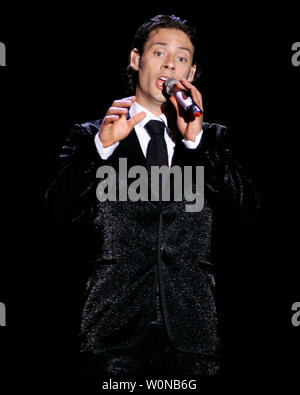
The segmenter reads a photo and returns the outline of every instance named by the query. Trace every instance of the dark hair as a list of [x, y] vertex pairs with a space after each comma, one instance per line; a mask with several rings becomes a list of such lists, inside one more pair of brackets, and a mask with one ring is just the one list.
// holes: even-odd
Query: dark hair
[[[130, 51], [136, 47], [141, 57], [143, 53], [145, 44], [148, 41], [150, 33], [155, 30], [162, 28], [175, 28], [180, 30], [187, 34], [194, 47], [193, 64], [198, 65], [194, 78], [194, 82], [198, 79], [201, 73], [201, 57], [199, 51], [198, 39], [196, 29], [194, 25], [188, 21], [175, 16], [176, 15], [157, 15], [144, 23], [144, 24], [140, 26], [135, 35]], [[129, 63], [125, 74], [124, 75], [124, 82], [126, 83], [126, 87], [129, 92], [134, 92], [137, 84], [138, 72], [130, 67], [130, 59], [129, 57]]]

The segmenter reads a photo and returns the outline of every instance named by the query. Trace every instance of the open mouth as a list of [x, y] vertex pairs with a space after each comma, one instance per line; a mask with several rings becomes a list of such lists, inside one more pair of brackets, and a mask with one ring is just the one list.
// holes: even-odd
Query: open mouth
[[164, 85], [163, 87], [163, 85], [165, 81], [169, 78], [171, 77], [168, 76], [160, 76], [160, 77], [156, 79], [155, 84], [160, 90], [163, 90]]

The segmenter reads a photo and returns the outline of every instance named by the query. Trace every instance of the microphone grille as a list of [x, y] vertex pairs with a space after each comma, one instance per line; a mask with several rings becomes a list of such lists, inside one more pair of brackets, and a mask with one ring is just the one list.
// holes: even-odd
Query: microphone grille
[[168, 78], [165, 82], [165, 85], [166, 91], [168, 95], [172, 95], [172, 89], [174, 85], [178, 82], [176, 79], [172, 78]]

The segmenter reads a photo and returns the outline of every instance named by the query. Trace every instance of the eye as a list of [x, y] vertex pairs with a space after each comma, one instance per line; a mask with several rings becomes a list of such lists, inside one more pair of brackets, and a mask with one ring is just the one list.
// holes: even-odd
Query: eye
[[162, 56], [163, 54], [163, 52], [161, 51], [156, 51], [153, 53], [157, 56]]
[[178, 57], [179, 62], [186, 62], [187, 60], [185, 57], [181, 56]]

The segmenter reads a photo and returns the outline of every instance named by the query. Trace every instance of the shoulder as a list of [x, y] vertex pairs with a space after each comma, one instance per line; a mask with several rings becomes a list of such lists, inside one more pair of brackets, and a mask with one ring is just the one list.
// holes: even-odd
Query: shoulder
[[216, 141], [216, 142], [220, 141], [225, 138], [229, 135], [227, 126], [222, 125], [217, 123], [213, 123], [203, 122], [203, 132], [206, 137]]
[[75, 133], [76, 133], [92, 137], [96, 134], [100, 127], [102, 122], [102, 119], [96, 119], [98, 120], [94, 120], [81, 123], [78, 123], [73, 126], [71, 130], [72, 131]]
[[81, 123], [77, 123], [74, 125], [72, 127], [67, 138], [67, 143], [68, 143], [73, 146], [78, 146], [89, 142], [93, 140], [95, 135], [99, 130], [100, 126], [102, 122], [102, 119], [99, 119], [95, 120]]
[[68, 135], [61, 148], [59, 157], [61, 162], [65, 163], [73, 158], [86, 152], [90, 155], [93, 151], [96, 156], [96, 150], [94, 140], [94, 138], [101, 124], [102, 120], [97, 120], [81, 123], [74, 124], [69, 131]]
[[230, 133], [227, 126], [222, 125], [217, 123], [213, 123], [203, 122], [203, 143], [207, 148], [214, 147], [222, 147], [222, 146], [230, 144]]

